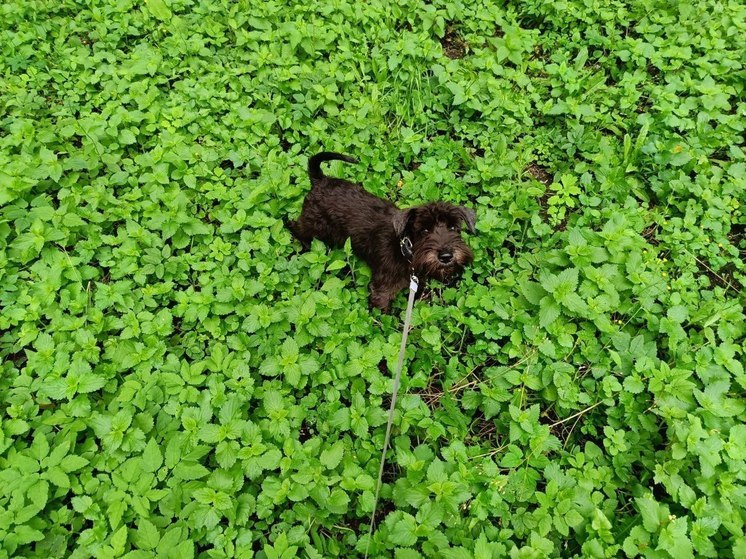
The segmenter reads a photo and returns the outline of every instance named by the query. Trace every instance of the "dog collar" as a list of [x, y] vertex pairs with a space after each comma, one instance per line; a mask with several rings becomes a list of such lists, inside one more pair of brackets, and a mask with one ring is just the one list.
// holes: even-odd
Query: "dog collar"
[[400, 239], [400, 247], [402, 254], [408, 261], [412, 258], [413, 254], [412, 247], [412, 243], [409, 237], [405, 236]]

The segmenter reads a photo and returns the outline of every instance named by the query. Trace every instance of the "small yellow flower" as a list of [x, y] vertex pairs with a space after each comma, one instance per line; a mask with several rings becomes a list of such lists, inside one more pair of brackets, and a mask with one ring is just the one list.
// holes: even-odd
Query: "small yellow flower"
[[403, 186], [403, 180], [400, 179], [397, 183], [397, 187], [400, 188]]
[[667, 277], [667, 273], [666, 272], [662, 272], [662, 277]]

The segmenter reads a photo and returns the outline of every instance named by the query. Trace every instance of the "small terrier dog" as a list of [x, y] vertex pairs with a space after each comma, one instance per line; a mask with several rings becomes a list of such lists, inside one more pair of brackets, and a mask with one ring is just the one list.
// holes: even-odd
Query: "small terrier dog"
[[311, 157], [308, 162], [308, 171], [312, 187], [305, 199], [299, 219], [287, 222], [287, 227], [306, 249], [310, 247], [312, 239], [316, 238], [331, 246], [341, 247], [349, 237], [353, 251], [369, 265], [372, 271], [372, 277], [369, 287], [371, 305], [387, 313], [396, 294], [409, 285], [410, 275], [415, 274], [421, 279], [432, 278], [446, 283], [456, 277], [473, 259], [473, 253], [460, 236], [461, 225], [465, 224], [470, 232], [475, 232], [476, 213], [472, 209], [440, 201], [400, 210], [393, 203], [370, 194], [359, 185], [345, 180], [326, 176], [320, 166], [322, 162], [334, 160], [357, 163], [355, 158], [332, 152], [323, 152]]

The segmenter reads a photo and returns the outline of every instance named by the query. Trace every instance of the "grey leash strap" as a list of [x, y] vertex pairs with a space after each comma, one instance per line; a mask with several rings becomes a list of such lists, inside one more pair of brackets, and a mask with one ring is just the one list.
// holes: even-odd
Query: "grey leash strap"
[[394, 379], [393, 389], [384, 442], [375, 494], [373, 510], [371, 516], [367, 545], [366, 546], [365, 558], [367, 559], [370, 543], [372, 536], [377, 504], [381, 487], [386, 455], [389, 444], [394, 412], [396, 404], [399, 389], [407, 338], [411, 323], [412, 314], [415, 295], [418, 288], [418, 278], [413, 274], [410, 279], [408, 304], [406, 310], [401, 344]]

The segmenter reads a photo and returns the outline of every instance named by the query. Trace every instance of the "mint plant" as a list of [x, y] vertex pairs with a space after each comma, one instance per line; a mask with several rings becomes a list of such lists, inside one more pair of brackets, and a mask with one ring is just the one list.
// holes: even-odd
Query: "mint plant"
[[[746, 553], [742, 489], [746, 446], [744, 286], [746, 154], [744, 150], [743, 3], [725, 0], [686, 3], [537, 1], [506, 5], [493, 2], [237, 3], [185, 0], [86, 3], [11, 0], [0, 7], [0, 543], [0, 558], [362, 557], [483, 559], [505, 557], [743, 557]], [[330, 250], [318, 243], [302, 254], [282, 222], [297, 213], [307, 189], [305, 158], [324, 149], [354, 154], [362, 164], [345, 170], [372, 192], [406, 206], [437, 197], [478, 208], [475, 262], [455, 286], [437, 286], [416, 306], [375, 530], [367, 537], [405, 300], [389, 316], [367, 310], [368, 270], [346, 248]]]

